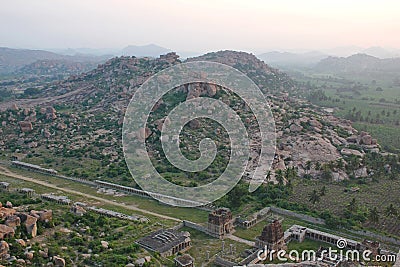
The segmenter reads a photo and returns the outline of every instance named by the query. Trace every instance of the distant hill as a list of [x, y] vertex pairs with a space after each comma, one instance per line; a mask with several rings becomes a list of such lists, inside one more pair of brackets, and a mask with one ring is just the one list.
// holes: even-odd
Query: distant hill
[[77, 75], [81, 73], [86, 72], [93, 69], [97, 67], [97, 62], [78, 62], [66, 60], [54, 60], [46, 59], [44, 60], [39, 60], [32, 63], [24, 66], [14, 72], [14, 74], [18, 75], [29, 76], [41, 76], [65, 78], [71, 75]]
[[320, 61], [313, 69], [320, 72], [335, 73], [345, 73], [378, 72], [400, 72], [400, 58], [394, 58], [382, 59], [372, 56], [365, 54], [358, 54], [347, 57], [329, 57]]
[[379, 58], [383, 59], [387, 58], [391, 58], [400, 57], [400, 52], [399, 50], [387, 49], [380, 47], [371, 47], [362, 51], [362, 53], [373, 56]]
[[0, 49], [0, 73], [9, 73], [17, 69], [22, 66], [30, 64], [38, 60], [42, 60], [46, 59], [53, 60], [60, 60], [64, 58], [64, 56], [54, 53], [46, 51], [40, 50], [15, 49], [2, 47]]
[[316, 64], [321, 60], [329, 56], [317, 51], [313, 51], [305, 53], [298, 53], [282, 52], [274, 51], [272, 52], [264, 53], [257, 56], [267, 63], [272, 65], [279, 66], [312, 66]]
[[43, 50], [16, 49], [8, 48], [4, 47], [0, 47], [0, 74], [9, 74], [16, 71], [21, 68], [27, 65], [34, 63], [38, 61], [47, 60], [60, 60], [72, 62], [85, 62], [98, 63], [103, 61], [106, 59], [103, 57], [99, 57], [88, 55], [79, 55], [71, 56], [63, 55]]
[[145, 57], [153, 57], [155, 58], [161, 55], [171, 52], [171, 50], [154, 44], [151, 44], [142, 46], [131, 45], [126, 47], [122, 49], [122, 55], [126, 56]]

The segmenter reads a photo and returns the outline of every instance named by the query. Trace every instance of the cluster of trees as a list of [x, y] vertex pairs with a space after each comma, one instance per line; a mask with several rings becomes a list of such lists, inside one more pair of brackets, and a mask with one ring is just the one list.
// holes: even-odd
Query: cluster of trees
[[356, 110], [358, 109], [354, 106], [352, 110], [351, 108], [346, 115], [346, 119], [353, 121], [365, 122], [369, 123], [378, 124], [383, 124], [387, 122], [389, 120], [394, 122], [394, 125], [399, 126], [400, 124], [400, 120], [392, 117], [397, 115], [397, 110], [389, 111], [391, 110], [383, 110], [379, 113], [372, 114], [371, 110], [368, 111], [368, 113], [363, 115], [361, 110]]

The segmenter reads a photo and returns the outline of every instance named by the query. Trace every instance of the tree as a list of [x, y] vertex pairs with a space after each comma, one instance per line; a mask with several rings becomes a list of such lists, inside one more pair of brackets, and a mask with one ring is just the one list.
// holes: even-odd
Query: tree
[[284, 178], [282, 170], [277, 170], [276, 173], [276, 179], [279, 185], [283, 185], [284, 183]]
[[320, 194], [320, 196], [325, 196], [326, 194], [326, 190], [327, 192], [326, 187], [327, 186], [323, 186], [321, 189]]
[[307, 161], [306, 164], [307, 175], [308, 173], [309, 175], [309, 172], [311, 169], [312, 162], [311, 161]]
[[271, 172], [270, 169], [267, 173], [266, 178], [267, 183], [269, 183], [271, 180]]
[[309, 200], [314, 206], [318, 201], [319, 203], [320, 197], [320, 196], [317, 191], [317, 190], [314, 189], [312, 193], [311, 192]]
[[373, 209], [369, 211], [368, 217], [370, 221], [370, 222], [374, 223], [378, 223], [380, 218], [379, 213], [376, 207], [373, 208]]
[[395, 205], [391, 204], [386, 208], [385, 212], [386, 216], [391, 217], [389, 216], [394, 216], [394, 217], [398, 215], [398, 210], [393, 206]]
[[350, 212], [352, 213], [356, 212], [358, 208], [357, 205], [356, 200], [354, 197], [350, 203], [349, 203], [347, 207]]

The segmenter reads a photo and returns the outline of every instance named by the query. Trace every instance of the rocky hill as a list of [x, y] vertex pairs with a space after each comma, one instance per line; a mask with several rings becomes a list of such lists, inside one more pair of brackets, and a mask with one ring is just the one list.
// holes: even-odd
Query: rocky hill
[[81, 74], [97, 67], [97, 62], [80, 62], [70, 61], [62, 59], [60, 60], [55, 60], [45, 59], [43, 60], [39, 60], [32, 63], [24, 66], [14, 72], [14, 75], [21, 75], [26, 77], [37, 76], [42, 76], [63, 78], [67, 78], [68, 76]]
[[[16, 155], [29, 161], [33, 158], [36, 163], [41, 163], [67, 174], [92, 179], [100, 176], [115, 182], [130, 184], [132, 180], [126, 168], [121, 147], [121, 130], [124, 113], [130, 99], [137, 88], [153, 74], [167, 67], [181, 62], [174, 52], [156, 59], [127, 57], [114, 58], [99, 66], [95, 70], [44, 86], [34, 97], [21, 99], [1, 104], [2, 113], [0, 118], [2, 139], [0, 148], [6, 155]], [[221, 51], [190, 59], [188, 61], [210, 60], [230, 65], [237, 68], [252, 78], [268, 97], [276, 122], [278, 145], [272, 171], [268, 177], [273, 181], [279, 182], [282, 172], [294, 171], [303, 176], [322, 177], [333, 180], [342, 180], [351, 177], [366, 177], [372, 171], [359, 160], [368, 152], [380, 152], [379, 144], [367, 133], [358, 133], [351, 125], [349, 121], [338, 119], [308, 103], [291, 97], [288, 91], [295, 90], [293, 81], [284, 74], [268, 66], [253, 55], [241, 52]], [[257, 124], [250, 112], [237, 97], [224, 88], [217, 87], [212, 90], [205, 85], [194, 84], [179, 88], [164, 97], [154, 109], [147, 130], [137, 135], [147, 139], [148, 147], [157, 169], [174, 182], [192, 185], [205, 182], [225, 168], [229, 148], [222, 128], [207, 121], [194, 122], [185, 127], [182, 136], [185, 145], [184, 154], [189, 157], [196, 158], [198, 141], [205, 137], [216, 138], [222, 152], [214, 165], [201, 174], [195, 175], [178, 171], [168, 164], [160, 151], [160, 128], [167, 113], [175, 106], [186, 99], [196, 97], [204, 93], [210, 97], [221, 99], [237, 112], [241, 114], [254, 144], [251, 157], [254, 163], [258, 159]]]
[[62, 60], [70, 62], [83, 62], [98, 63], [106, 59], [103, 57], [94, 56], [86, 55], [79, 55], [71, 56], [63, 55], [43, 50], [16, 49], [9, 48], [5, 47], [0, 47], [0, 74], [7, 74], [9, 75], [16, 71], [25, 66], [33, 63], [37, 61], [48, 60]]
[[380, 59], [376, 57], [370, 56], [366, 54], [357, 54], [345, 58], [341, 57], [329, 57], [320, 61], [315, 67], [314, 69], [318, 71], [326, 72], [331, 73], [349, 73], [372, 72], [381, 72], [398, 73], [400, 70], [400, 58], [394, 58]]

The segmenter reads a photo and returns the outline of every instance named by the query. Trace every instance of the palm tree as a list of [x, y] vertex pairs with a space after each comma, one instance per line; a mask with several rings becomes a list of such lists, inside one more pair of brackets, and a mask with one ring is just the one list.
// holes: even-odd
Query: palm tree
[[374, 207], [371, 211], [370, 209], [369, 216], [368, 214], [369, 220], [373, 223], [378, 223], [380, 218], [379, 213], [376, 207]]
[[356, 200], [354, 197], [350, 203], [349, 203], [347, 207], [348, 207], [348, 210], [352, 213], [358, 210], [356, 209], [358, 208], [357, 205]]
[[325, 196], [326, 194], [326, 190], [327, 192], [326, 187], [327, 186], [323, 186], [321, 189], [320, 194], [320, 196]]
[[267, 183], [269, 184], [271, 180], [271, 172], [270, 169], [267, 173], [266, 178]]
[[309, 174], [310, 169], [311, 171], [311, 166], [312, 162], [311, 161], [307, 161], [306, 164], [307, 175], [308, 174]]
[[315, 168], [316, 170], [320, 170], [321, 166], [321, 163], [317, 161], [315, 164]]
[[276, 173], [276, 179], [279, 185], [283, 185], [284, 183], [284, 178], [282, 170], [277, 170]]
[[317, 191], [317, 190], [314, 189], [312, 193], [311, 192], [309, 200], [314, 206], [317, 203], [315, 202], [319, 202], [320, 198], [320, 196]]
[[389, 216], [394, 216], [394, 217], [398, 215], [398, 210], [393, 206], [395, 205], [391, 204], [386, 208], [385, 212], [386, 216], [391, 217]]

